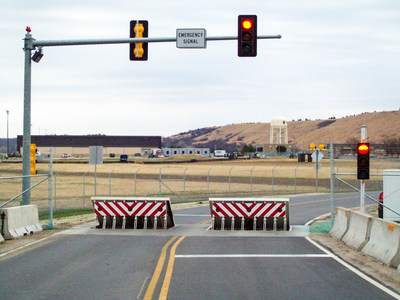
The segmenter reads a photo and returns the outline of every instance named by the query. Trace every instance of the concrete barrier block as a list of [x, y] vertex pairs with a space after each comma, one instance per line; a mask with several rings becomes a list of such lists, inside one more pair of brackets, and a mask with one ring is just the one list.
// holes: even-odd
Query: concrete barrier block
[[330, 231], [329, 230], [329, 234], [339, 240], [343, 239], [342, 238], [345, 234], [348, 228], [350, 210], [347, 209], [342, 207], [337, 207], [336, 210], [335, 218], [335, 222]]
[[5, 239], [13, 239], [18, 238], [25, 235], [29, 235], [39, 231], [43, 230], [39, 222], [37, 205], [24, 205], [26, 206], [21, 206], [1, 209], [1, 212], [5, 212], [5, 217], [3, 229], [3, 234]]
[[353, 248], [359, 251], [363, 248], [368, 241], [372, 221], [373, 217], [370, 215], [364, 214], [360, 212], [356, 211], [351, 211], [349, 221], [348, 228], [346, 232], [342, 238], [342, 241], [352, 248]]
[[395, 223], [375, 218], [373, 218], [371, 225], [370, 236], [369, 240], [362, 249], [361, 251], [365, 254], [374, 258], [380, 261], [389, 266], [396, 267], [400, 264], [400, 225]]

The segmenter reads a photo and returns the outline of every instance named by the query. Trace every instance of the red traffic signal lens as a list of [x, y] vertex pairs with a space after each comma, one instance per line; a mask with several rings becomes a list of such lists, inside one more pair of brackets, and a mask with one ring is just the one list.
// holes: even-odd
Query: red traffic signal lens
[[367, 154], [369, 151], [369, 145], [365, 144], [360, 144], [358, 147], [358, 153], [363, 154]]
[[253, 26], [253, 24], [251, 20], [247, 19], [246, 19], [242, 21], [242, 25], [243, 29], [250, 30]]

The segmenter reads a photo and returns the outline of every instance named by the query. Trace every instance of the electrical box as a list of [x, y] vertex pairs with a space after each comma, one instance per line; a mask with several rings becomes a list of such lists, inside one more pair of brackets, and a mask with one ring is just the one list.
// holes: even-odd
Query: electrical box
[[[400, 169], [396, 169], [392, 170], [383, 170], [383, 204], [396, 212], [400, 215]], [[387, 208], [383, 207], [383, 217], [385, 220], [392, 221], [400, 222], [400, 216], [396, 214]]]

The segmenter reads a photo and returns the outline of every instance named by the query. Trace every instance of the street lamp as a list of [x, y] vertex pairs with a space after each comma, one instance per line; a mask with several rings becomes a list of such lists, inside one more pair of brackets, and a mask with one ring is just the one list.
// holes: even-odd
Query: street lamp
[[9, 151], [9, 110], [6, 110], [7, 118], [7, 157], [8, 159]]

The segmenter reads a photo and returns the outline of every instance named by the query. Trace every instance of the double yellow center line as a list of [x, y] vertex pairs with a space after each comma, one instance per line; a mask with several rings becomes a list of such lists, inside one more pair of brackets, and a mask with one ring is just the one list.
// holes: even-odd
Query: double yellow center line
[[169, 258], [164, 279], [160, 293], [158, 300], [159, 299], [166, 299], [167, 297], [172, 275], [175, 258], [175, 254], [177, 246], [181, 243], [185, 236], [179, 238], [176, 236], [170, 239], [163, 247], [155, 270], [144, 297], [143, 299], [148, 300], [152, 299], [154, 292], [160, 276], [164, 267], [165, 260], [167, 255], [167, 251], [170, 245], [174, 243], [170, 250]]

